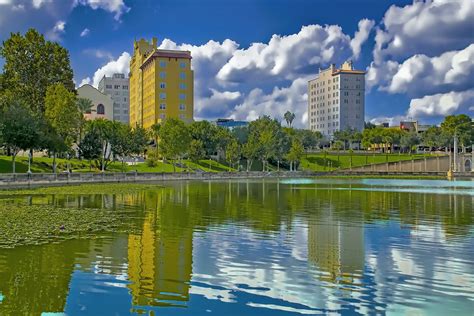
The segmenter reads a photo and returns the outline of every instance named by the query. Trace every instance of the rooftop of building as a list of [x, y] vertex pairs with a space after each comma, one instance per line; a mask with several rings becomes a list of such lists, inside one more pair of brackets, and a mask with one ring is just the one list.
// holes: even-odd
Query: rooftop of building
[[331, 64], [329, 68], [323, 69], [319, 68], [319, 73], [317, 77], [313, 79], [309, 80], [311, 81], [315, 80], [319, 78], [320, 74], [327, 72], [331, 72], [331, 75], [336, 76], [334, 75], [345, 74], [356, 74], [365, 75], [366, 71], [358, 70], [354, 69], [352, 61], [348, 60], [343, 63], [340, 68], [337, 68], [335, 64]]
[[151, 43], [147, 42], [144, 38], [134, 42], [134, 46], [137, 50], [141, 46], [148, 46], [149, 51], [145, 53], [146, 59], [140, 67], [142, 68], [152, 60], [158, 57], [173, 58], [188, 59], [192, 59], [190, 51], [186, 50], [177, 50], [161, 49], [157, 48], [157, 38], [153, 36]]

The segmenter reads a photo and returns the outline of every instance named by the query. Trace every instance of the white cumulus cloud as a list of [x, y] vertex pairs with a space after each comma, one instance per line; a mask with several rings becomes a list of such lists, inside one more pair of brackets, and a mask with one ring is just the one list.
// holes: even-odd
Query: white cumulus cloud
[[222, 67], [217, 76], [219, 80], [226, 82], [254, 82], [279, 79], [294, 80], [302, 75], [317, 71], [317, 67], [346, 59], [352, 55], [350, 42], [351, 38], [342, 31], [341, 27], [334, 25], [310, 25], [302, 27], [298, 33], [284, 36], [274, 34], [268, 43], [253, 43], [250, 47], [237, 50], [227, 64]]
[[430, 1], [416, 1], [412, 4], [403, 7], [391, 6], [383, 18], [383, 27], [377, 30], [376, 43], [374, 55], [376, 62], [388, 58], [407, 57], [419, 53], [430, 55], [437, 55], [445, 51], [447, 47], [454, 49], [460, 49], [473, 42], [474, 20], [474, 0], [432, 0]]
[[375, 21], [367, 19], [363, 19], [359, 21], [358, 26], [358, 30], [355, 34], [353, 39], [350, 41], [350, 45], [353, 53], [353, 57], [357, 60], [359, 56], [361, 51], [362, 46], [367, 40], [371, 31], [375, 25]]
[[130, 7], [126, 6], [123, 0], [75, 0], [75, 5], [81, 5], [88, 6], [94, 10], [101, 9], [109, 12], [114, 14], [114, 19], [119, 21], [122, 15], [130, 11]]
[[474, 43], [462, 50], [446, 52], [439, 56], [431, 58], [425, 55], [415, 55], [406, 60], [398, 66], [398, 69], [391, 79], [389, 80], [387, 90], [393, 93], [407, 93], [410, 95], [424, 95], [439, 92], [445, 92], [455, 90], [464, 89], [473, 85], [474, 81]]
[[411, 100], [409, 109], [407, 113], [408, 116], [415, 118], [430, 116], [439, 116], [439, 117], [448, 115], [462, 113], [469, 114], [470, 109], [474, 104], [474, 89], [470, 89], [462, 92], [451, 92], [425, 96], [421, 98]]
[[300, 127], [306, 126], [307, 122], [307, 83], [310, 78], [309, 76], [296, 79], [289, 87], [276, 87], [269, 93], [265, 93], [262, 89], [256, 88], [250, 91], [243, 102], [235, 107], [230, 116], [235, 119], [250, 120], [254, 120], [263, 115], [268, 115], [275, 118], [282, 119], [286, 111], [294, 112], [296, 116], [295, 122], [295, 126]]
[[91, 80], [90, 77], [85, 77], [87, 78], [82, 79], [81, 83], [80, 81], [79, 87], [80, 87], [86, 84], [91, 84]]
[[128, 76], [129, 70], [129, 66], [131, 57], [128, 52], [123, 52], [117, 60], [113, 60], [109, 62], [105, 65], [100, 68], [94, 73], [92, 81], [92, 85], [97, 88], [100, 81], [104, 76], [111, 76], [115, 73], [122, 73]]
[[405, 60], [416, 55], [424, 55], [431, 58], [442, 54], [448, 51], [453, 51], [463, 49], [474, 42], [474, 0], [433, 0], [431, 1], [416, 1], [412, 4], [400, 7], [394, 5], [389, 8], [385, 14], [380, 27], [376, 29], [375, 45], [373, 53], [374, 59], [368, 70], [370, 76], [367, 82], [369, 88], [376, 85], [386, 86], [386, 79], [395, 74], [393, 64], [395, 62], [401, 63]]

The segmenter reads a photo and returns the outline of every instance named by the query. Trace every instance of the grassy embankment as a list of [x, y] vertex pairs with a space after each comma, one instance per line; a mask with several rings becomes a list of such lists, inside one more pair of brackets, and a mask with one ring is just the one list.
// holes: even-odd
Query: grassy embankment
[[[176, 168], [176, 172], [191, 171], [199, 170], [207, 172], [211, 172], [228, 171], [233, 169], [221, 163], [211, 160], [200, 160], [198, 163], [184, 160]], [[157, 162], [155, 167], [150, 167], [145, 163], [139, 163], [136, 165], [125, 165], [125, 171], [152, 172], [173, 172], [175, 167], [170, 163]], [[52, 165], [53, 159], [46, 157], [34, 157], [31, 169], [33, 173], [48, 173], [52, 172]], [[71, 159], [69, 163], [73, 172], [98, 172], [101, 171], [93, 167], [91, 168], [88, 161], [83, 160]], [[5, 156], [0, 156], [0, 173], [12, 173], [12, 166], [11, 157]], [[28, 157], [16, 157], [16, 173], [26, 173], [28, 169]], [[107, 172], [123, 172], [121, 162], [111, 162], [107, 168]], [[67, 159], [56, 158], [57, 172], [65, 171], [67, 167]]]
[[316, 154], [309, 154], [304, 156], [300, 164], [300, 169], [316, 171], [330, 171], [338, 169], [344, 169], [352, 167], [356, 167], [373, 164], [402, 161], [414, 159], [421, 159], [424, 157], [430, 157], [430, 154], [357, 154], [349, 155], [348, 153], [340, 154], [329, 153], [326, 155], [323, 153], [318, 153]]
[[[213, 160], [201, 160], [198, 162], [192, 162], [188, 160], [183, 160], [175, 169], [171, 163], [157, 162], [155, 167], [150, 167], [145, 163], [139, 163], [136, 165], [125, 165], [125, 171], [152, 172], [171, 172], [196, 171], [198, 170], [208, 172], [235, 171], [224, 163], [217, 162]], [[347, 168], [351, 167], [351, 156], [348, 154], [330, 154], [319, 153], [304, 155], [301, 161], [300, 170], [323, 171], [328, 171]], [[352, 167], [362, 166], [367, 164], [378, 163], [392, 162], [415, 159], [420, 159], [426, 156], [431, 156], [428, 154], [376, 154], [372, 155], [368, 154], [352, 154]], [[52, 158], [42, 157], [35, 157], [31, 168], [33, 173], [48, 172], [52, 172]], [[70, 163], [73, 172], [99, 172], [99, 170], [90, 167], [88, 161], [83, 161], [71, 158]], [[11, 157], [4, 156], [0, 156], [0, 173], [10, 173], [12, 170]], [[19, 173], [25, 173], [28, 168], [27, 157], [17, 157], [16, 162], [16, 171]], [[109, 172], [123, 172], [122, 167], [120, 162], [111, 162], [106, 170]], [[66, 170], [67, 163], [66, 159], [57, 158], [58, 172]], [[255, 161], [252, 170], [261, 170], [261, 162]], [[269, 166], [271, 170], [275, 171], [277, 166]]]

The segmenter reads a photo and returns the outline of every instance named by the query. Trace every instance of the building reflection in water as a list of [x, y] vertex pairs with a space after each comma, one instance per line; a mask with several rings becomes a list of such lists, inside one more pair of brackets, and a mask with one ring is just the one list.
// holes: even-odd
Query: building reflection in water
[[[73, 270], [124, 276], [132, 308], [137, 312], [155, 306], [187, 306], [191, 295], [200, 295], [223, 301], [238, 302], [237, 293], [245, 292], [254, 299], [265, 297], [314, 309], [336, 310], [345, 304], [356, 305], [365, 290], [364, 299], [389, 305], [406, 299], [405, 285], [391, 284], [401, 276], [446, 282], [445, 289], [438, 284], [436, 291], [449, 293], [450, 285], [456, 283], [463, 284], [465, 298], [473, 292], [471, 267], [462, 264], [470, 260], [469, 256], [460, 253], [465, 245], [460, 242], [472, 232], [472, 198], [460, 195], [441, 195], [404, 192], [375, 192], [350, 189], [330, 190], [327, 184], [320, 186], [287, 186], [272, 182], [249, 181], [215, 182], [204, 183], [175, 183], [157, 190], [125, 195], [94, 195], [87, 197], [36, 197], [28, 201], [32, 204], [51, 204], [67, 207], [120, 208], [131, 206], [136, 207], [129, 217], [138, 228], [129, 234], [110, 234], [101, 239], [71, 240], [59, 243], [0, 251], [0, 295], [4, 296], [0, 306], [0, 315], [22, 315], [65, 311]], [[444, 263], [448, 257], [464, 259], [457, 262]], [[191, 288], [193, 261], [196, 285]], [[392, 230], [386, 230], [385, 223], [390, 223]], [[318, 275], [308, 280], [308, 274]], [[430, 287], [429, 280], [422, 287]], [[366, 283], [361, 285], [362, 274]], [[84, 289], [70, 288], [77, 292]]]
[[317, 266], [322, 273], [321, 280], [337, 283], [345, 283], [350, 284], [357, 283], [356, 277], [361, 275], [364, 268], [364, 230], [362, 225], [357, 223], [346, 223], [335, 218], [331, 211], [323, 213], [319, 219], [310, 219], [308, 234], [308, 260]]
[[[163, 190], [159, 193], [154, 192], [147, 195], [144, 200], [147, 211], [140, 234], [130, 234], [128, 238], [128, 275], [130, 282], [129, 287], [132, 297], [132, 304], [136, 306], [181, 306], [189, 300], [189, 291], [192, 269], [192, 229], [187, 223], [186, 214], [179, 214], [184, 217], [176, 217], [174, 206], [176, 202], [186, 203], [181, 194], [175, 195], [170, 191]], [[177, 197], [179, 201], [174, 201]]]

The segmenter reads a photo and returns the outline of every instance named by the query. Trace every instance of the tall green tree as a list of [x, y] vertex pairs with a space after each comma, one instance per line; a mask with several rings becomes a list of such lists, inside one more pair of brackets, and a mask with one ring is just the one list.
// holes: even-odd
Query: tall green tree
[[435, 126], [430, 126], [422, 135], [422, 141], [425, 146], [429, 146], [430, 148], [437, 147], [443, 147], [449, 145], [450, 141], [450, 136], [444, 131], [439, 127]]
[[161, 136], [159, 146], [161, 152], [164, 157], [168, 159], [173, 159], [173, 163], [174, 171], [176, 171], [176, 160], [182, 158], [186, 153], [189, 147], [191, 140], [191, 136], [188, 128], [183, 121], [172, 118], [168, 118], [162, 125], [160, 133]]
[[201, 143], [205, 153], [205, 157], [209, 157], [215, 153], [219, 144], [219, 136], [226, 136], [224, 135], [219, 135], [219, 131], [222, 133], [217, 126], [212, 124], [208, 121], [202, 120], [204, 121], [195, 121], [190, 124], [189, 127], [190, 134], [193, 140], [197, 140]]
[[406, 132], [402, 135], [400, 141], [400, 145], [406, 150], [410, 150], [408, 151], [413, 152], [416, 148], [416, 147], [420, 142], [420, 138], [418, 134], [416, 132], [412, 131], [413, 132]]
[[313, 131], [304, 129], [302, 130], [296, 130], [298, 137], [299, 137], [304, 148], [307, 150], [314, 148], [318, 146], [323, 137], [323, 135], [318, 131]]
[[459, 144], [463, 147], [470, 146], [474, 141], [474, 128], [472, 123], [472, 119], [468, 116], [464, 114], [458, 115], [451, 115], [447, 116], [441, 124], [441, 130], [452, 139], [456, 136], [459, 140]]
[[149, 144], [149, 134], [145, 129], [140, 126], [137, 125], [132, 129], [131, 134], [132, 143], [131, 154], [140, 155], [144, 153], [146, 149]]
[[197, 139], [192, 139], [190, 143], [189, 149], [188, 151], [189, 159], [194, 162], [198, 162], [199, 160], [204, 159], [206, 155], [206, 151], [205, 151], [203, 142], [201, 140]]
[[262, 149], [258, 140], [256, 137], [250, 137], [250, 135], [247, 141], [243, 146], [242, 148], [242, 152], [247, 162], [247, 169], [246, 167], [247, 172], [251, 170], [252, 166], [254, 160], [258, 159], [260, 157], [260, 153]]
[[229, 164], [230, 166], [235, 168], [235, 164], [239, 162], [240, 154], [240, 146], [238, 142], [235, 138], [232, 138], [228, 143], [226, 149], [226, 160]]
[[[281, 129], [280, 123], [276, 120], [272, 119], [268, 116], [263, 116], [258, 119], [254, 121], [249, 124], [249, 136], [248, 143], [249, 143], [256, 147], [255, 152], [259, 154], [259, 157], [262, 163], [262, 170], [264, 171], [269, 158], [274, 157], [276, 152], [278, 143], [277, 138]], [[247, 152], [246, 148], [243, 152]]]
[[45, 98], [48, 87], [55, 84], [60, 83], [70, 92], [74, 92], [73, 73], [70, 63], [68, 51], [57, 43], [45, 40], [43, 35], [33, 29], [29, 29], [24, 35], [17, 33], [12, 33], [10, 37], [4, 42], [0, 48], [0, 55], [5, 61], [3, 68], [2, 88], [0, 91], [4, 92], [8, 91], [28, 105], [33, 112], [41, 116], [45, 111]]
[[17, 154], [21, 150], [27, 150], [32, 149], [38, 146], [39, 136], [39, 124], [37, 119], [25, 105], [18, 101], [13, 101], [13, 102], [5, 106], [1, 112], [0, 123], [0, 140], [2, 141], [2, 145], [6, 147], [10, 150], [12, 158], [12, 172], [16, 173], [16, 166], [15, 162]]
[[294, 138], [296, 139], [293, 139], [291, 147], [287, 155], [286, 156], [287, 159], [290, 163], [290, 171], [296, 171], [298, 162], [300, 161], [304, 153], [304, 149], [302, 144], [301, 142], [298, 138]]
[[101, 142], [99, 134], [96, 130], [89, 130], [84, 136], [81, 140], [78, 146], [80, 157], [89, 160], [89, 165], [91, 168], [91, 161], [99, 159], [101, 155]]
[[[77, 138], [78, 132], [81, 122], [82, 115], [77, 106], [76, 101], [76, 97], [74, 93], [67, 90], [61, 83], [49, 86], [47, 90], [45, 100], [45, 116], [46, 120], [53, 130], [66, 145], [68, 149]], [[49, 148], [53, 151], [53, 172], [56, 172], [55, 158], [58, 152], [56, 146], [53, 146], [53, 148]]]
[[106, 170], [111, 160], [112, 151], [111, 148], [111, 140], [113, 137], [114, 129], [113, 122], [105, 119], [97, 119], [88, 121], [85, 127], [85, 131], [86, 133], [84, 137], [85, 139], [90, 133], [94, 133], [93, 137], [99, 139], [94, 142], [94, 144], [99, 144], [99, 149], [100, 155], [96, 159], [96, 166], [102, 171]]

